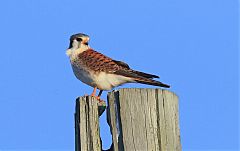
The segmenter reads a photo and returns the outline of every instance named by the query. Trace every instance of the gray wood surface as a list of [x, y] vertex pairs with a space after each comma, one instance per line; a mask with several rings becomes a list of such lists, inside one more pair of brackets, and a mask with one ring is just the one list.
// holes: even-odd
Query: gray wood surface
[[107, 112], [108, 120], [110, 127], [112, 135], [113, 145], [114, 151], [181, 151], [180, 134], [179, 125], [178, 102], [178, 97], [173, 93], [169, 91], [160, 89], [121, 89], [118, 91], [114, 91], [108, 94], [108, 107]]
[[98, 106], [98, 102], [95, 98], [87, 96], [85, 97], [79, 97], [76, 101], [75, 123], [75, 151], [101, 151], [101, 146], [99, 128], [99, 123]]

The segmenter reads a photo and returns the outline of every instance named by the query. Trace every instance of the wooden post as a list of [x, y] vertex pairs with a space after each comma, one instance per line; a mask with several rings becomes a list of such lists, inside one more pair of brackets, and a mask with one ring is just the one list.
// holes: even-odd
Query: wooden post
[[[178, 97], [173, 93], [169, 91], [160, 89], [121, 89], [119, 90], [108, 93], [107, 119], [111, 130], [113, 143], [111, 147], [108, 151], [181, 151], [178, 108]], [[104, 104], [99, 104], [95, 98], [91, 97], [79, 97], [76, 102], [75, 125], [75, 151], [101, 151], [101, 141], [99, 131], [99, 117], [106, 107]]]
[[100, 105], [98, 101], [93, 97], [88, 96], [84, 97], [81, 97], [77, 98], [76, 102], [75, 123], [75, 151], [101, 151], [100, 131], [99, 130], [99, 115], [101, 115], [104, 110], [106, 106], [107, 105], [102, 104]]
[[179, 126], [178, 103], [178, 98], [175, 94], [171, 92], [166, 90], [156, 89], [121, 89], [118, 91], [112, 92], [108, 94], [108, 110], [107, 108], [108, 116], [108, 121], [111, 129], [113, 145], [111, 150], [118, 151], [181, 151], [180, 136]]

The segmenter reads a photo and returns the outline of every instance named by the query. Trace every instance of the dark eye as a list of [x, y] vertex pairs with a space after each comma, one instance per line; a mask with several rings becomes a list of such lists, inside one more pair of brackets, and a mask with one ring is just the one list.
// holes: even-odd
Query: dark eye
[[82, 41], [82, 38], [76, 38], [77, 41]]

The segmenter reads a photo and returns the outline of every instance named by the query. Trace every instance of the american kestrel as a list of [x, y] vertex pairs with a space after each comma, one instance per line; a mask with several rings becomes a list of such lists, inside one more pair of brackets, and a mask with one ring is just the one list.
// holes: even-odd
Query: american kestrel
[[[138, 71], [131, 69], [126, 63], [112, 59], [94, 50], [90, 47], [88, 43], [90, 39], [88, 35], [81, 33], [71, 35], [70, 40], [70, 44], [68, 49], [66, 53], [69, 56], [73, 71], [76, 77], [84, 83], [94, 88], [93, 92], [92, 92], [91, 96], [96, 97], [100, 102], [100, 97], [103, 90], [110, 90], [114, 88], [125, 83], [140, 83], [168, 88], [171, 86], [158, 81], [152, 79], [155, 78], [159, 78], [158, 76]], [[98, 89], [100, 90], [98, 96], [96, 96], [96, 90]]]

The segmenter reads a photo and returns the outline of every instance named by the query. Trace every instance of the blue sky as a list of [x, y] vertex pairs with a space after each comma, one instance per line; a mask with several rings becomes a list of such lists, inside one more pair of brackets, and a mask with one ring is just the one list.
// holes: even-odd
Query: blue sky
[[[0, 150], [74, 150], [74, 116], [75, 98], [91, 92], [92, 88], [83, 84], [75, 78], [65, 52], [69, 42], [69, 36], [75, 33], [82, 32], [91, 36], [90, 46], [95, 49], [117, 60], [121, 60], [128, 63], [132, 68], [159, 75], [162, 81], [171, 85], [171, 90], [179, 96], [181, 138], [183, 149], [188, 151], [201, 150], [238, 150], [239, 144], [239, 109], [238, 96], [239, 90], [238, 33], [238, 6], [237, 1], [223, 0], [169, 0], [129, 1], [125, 0], [119, 1], [101, 1], [61, 0], [38, 0], [9, 0], [0, 2], [0, 32], [1, 48], [0, 63], [1, 69], [0, 80]], [[108, 148], [111, 142], [109, 130], [105, 121], [105, 114], [101, 119], [101, 132], [104, 148]], [[121, 87], [152, 87], [138, 84], [129, 84]], [[106, 91], [103, 96], [106, 100]]]

